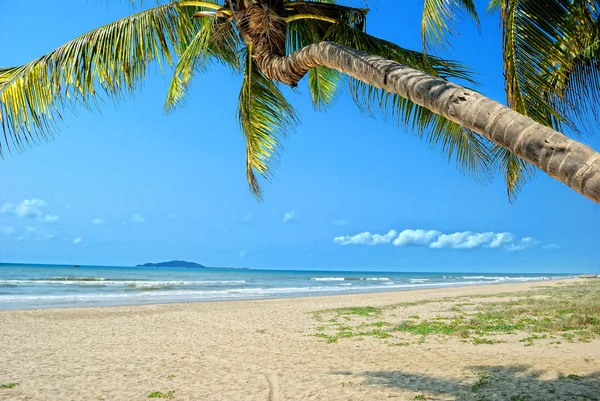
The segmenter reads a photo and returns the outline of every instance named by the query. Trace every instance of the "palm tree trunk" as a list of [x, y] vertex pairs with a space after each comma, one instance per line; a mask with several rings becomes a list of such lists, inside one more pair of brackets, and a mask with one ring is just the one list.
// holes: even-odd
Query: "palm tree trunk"
[[265, 51], [256, 55], [257, 65], [267, 77], [294, 86], [312, 67], [325, 66], [347, 74], [368, 84], [402, 96], [475, 132], [502, 146], [593, 201], [600, 204], [600, 154], [589, 147], [571, 139], [562, 134], [475, 92], [458, 85], [386, 59], [330, 42], [322, 42], [304, 48], [284, 57]]

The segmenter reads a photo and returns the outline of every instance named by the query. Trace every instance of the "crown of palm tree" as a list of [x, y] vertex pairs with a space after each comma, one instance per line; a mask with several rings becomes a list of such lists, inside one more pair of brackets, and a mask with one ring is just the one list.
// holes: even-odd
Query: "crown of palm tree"
[[[155, 62], [175, 68], [166, 99], [166, 110], [171, 111], [182, 101], [193, 76], [214, 60], [244, 74], [238, 105], [238, 119], [247, 144], [246, 173], [251, 190], [259, 199], [262, 195], [257, 175], [269, 179], [280, 149], [281, 139], [298, 124], [297, 114], [280, 90], [278, 82], [268, 77], [258, 66], [257, 60], [267, 52], [286, 56], [308, 45], [327, 40], [396, 61], [435, 76], [472, 81], [468, 70], [460, 64], [400, 47], [390, 42], [368, 35], [365, 31], [366, 9], [341, 6], [330, 0], [295, 1], [275, 0], [209, 0], [205, 1], [177, 1], [147, 9], [84, 34], [50, 53], [22, 66], [0, 69], [0, 119], [4, 134], [4, 146], [0, 141], [0, 155], [4, 148], [20, 150], [51, 137], [62, 109], [77, 107], [97, 108], [97, 100], [103, 95], [119, 98], [132, 93], [145, 77], [148, 65]], [[325, 67], [316, 67], [309, 71], [306, 81], [316, 110], [326, 109], [336, 98], [345, 82], [354, 100], [365, 113], [374, 114], [379, 110], [397, 123], [410, 128], [457, 163], [464, 171], [484, 180], [490, 177], [499, 163], [503, 166], [510, 194], [518, 188], [525, 170], [519, 159], [459, 125], [412, 102]], [[424, 29], [425, 43], [432, 38], [442, 44], [445, 34], [451, 27], [449, 6], [464, 7], [476, 18], [471, 0], [425, 0]], [[303, 76], [277, 79], [292, 86]]]

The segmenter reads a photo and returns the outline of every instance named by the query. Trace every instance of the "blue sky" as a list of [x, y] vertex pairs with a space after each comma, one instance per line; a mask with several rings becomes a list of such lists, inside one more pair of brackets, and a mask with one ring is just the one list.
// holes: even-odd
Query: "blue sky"
[[[302, 84], [297, 92], [285, 91], [301, 117], [302, 123], [286, 142], [281, 162], [271, 183], [264, 183], [265, 202], [258, 203], [248, 191], [244, 171], [244, 142], [234, 117], [241, 78], [217, 66], [195, 79], [188, 103], [169, 116], [162, 111], [169, 78], [153, 69], [136, 98], [116, 104], [106, 99], [101, 114], [64, 112], [60, 133], [53, 142], [40, 145], [24, 153], [8, 155], [0, 163], [0, 262], [129, 265], [151, 261], [186, 259], [208, 265], [262, 268], [391, 270], [410, 271], [579, 272], [600, 270], [597, 247], [600, 230], [600, 207], [540, 172], [527, 185], [515, 203], [509, 203], [500, 176], [490, 185], [479, 185], [414, 136], [383, 121], [362, 116], [348, 96], [342, 96], [328, 113], [313, 111], [308, 91]], [[130, 10], [125, 2], [80, 1], [70, 0], [62, 2], [7, 2], [0, 14], [0, 67], [21, 64], [50, 51], [79, 34], [126, 15]], [[477, 72], [480, 92], [503, 103], [504, 98], [497, 16], [483, 16], [481, 35], [474, 26], [465, 23], [462, 36], [453, 38], [453, 48], [447, 56], [462, 61]], [[368, 32], [412, 49], [420, 49], [420, 1], [401, 6], [395, 0], [378, 0], [368, 19]], [[600, 136], [584, 139], [590, 146], [600, 150]]]

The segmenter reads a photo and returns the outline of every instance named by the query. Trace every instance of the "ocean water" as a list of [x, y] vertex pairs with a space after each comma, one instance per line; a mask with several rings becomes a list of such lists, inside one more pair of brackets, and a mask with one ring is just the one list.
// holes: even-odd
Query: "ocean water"
[[277, 298], [411, 290], [416, 289], [491, 284], [558, 279], [572, 277], [567, 275], [533, 274], [493, 274], [366, 272], [214, 269], [80, 266], [82, 267], [48, 265], [0, 264], [0, 309], [16, 309], [144, 304], [249, 299]]

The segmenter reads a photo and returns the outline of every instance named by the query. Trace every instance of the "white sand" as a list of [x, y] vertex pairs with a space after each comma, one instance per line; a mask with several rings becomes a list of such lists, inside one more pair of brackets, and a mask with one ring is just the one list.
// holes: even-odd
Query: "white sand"
[[[488, 400], [508, 400], [515, 395], [538, 396], [529, 399], [567, 400], [600, 399], [600, 341], [551, 344], [546, 341], [527, 348], [518, 340], [526, 335], [514, 336], [505, 343], [474, 345], [457, 337], [430, 336], [421, 344], [413, 337], [408, 346], [391, 346], [401, 339], [342, 339], [331, 345], [314, 336], [319, 323], [309, 311], [350, 306], [379, 306], [431, 298], [464, 296], [526, 290], [547, 282], [373, 294], [253, 301], [221, 302], [140, 306], [0, 311], [0, 383], [21, 382], [16, 388], [0, 389], [0, 400], [146, 400], [151, 392], [175, 390], [174, 400], [254, 400], [269, 401], [292, 400], [406, 400], [422, 394], [428, 399], [451, 400], [457, 399], [474, 400], [477, 392], [471, 390], [483, 371], [491, 373], [490, 383], [481, 386]], [[422, 319], [439, 315], [440, 305], [453, 305], [436, 303], [397, 309], [388, 319], [404, 320], [416, 313]], [[582, 378], [565, 379], [570, 373]]]

